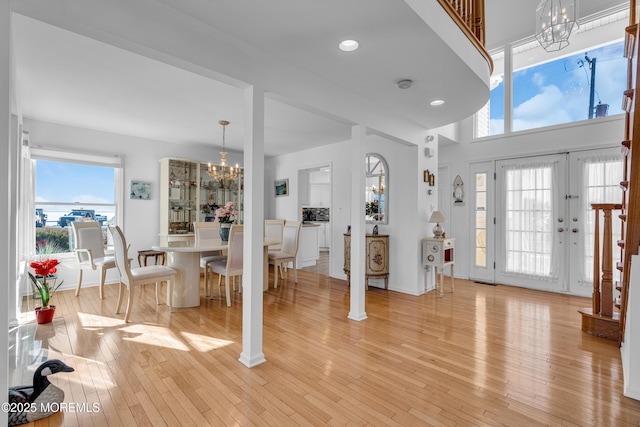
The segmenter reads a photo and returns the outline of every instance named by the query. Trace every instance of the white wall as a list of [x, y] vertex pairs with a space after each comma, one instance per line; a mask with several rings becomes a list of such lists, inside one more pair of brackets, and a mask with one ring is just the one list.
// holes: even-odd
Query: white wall
[[[439, 150], [439, 158], [440, 166], [447, 166], [451, 180], [459, 174], [465, 184], [466, 199], [469, 200], [469, 192], [473, 191], [469, 170], [470, 163], [535, 155], [558, 153], [595, 148], [619, 146], [623, 138], [624, 124], [623, 115], [584, 121], [571, 124], [551, 127], [540, 130], [525, 131], [505, 136], [472, 141], [472, 120], [468, 119], [461, 123], [460, 130], [461, 143], [442, 145]], [[456, 258], [455, 271], [457, 277], [469, 278], [472, 244], [470, 237], [470, 227], [473, 223], [472, 208], [467, 202], [462, 206], [453, 206], [450, 191], [444, 194], [450, 205], [451, 218], [446, 228], [450, 231], [449, 237], [456, 237]], [[451, 182], [444, 188], [453, 188]]]
[[[433, 171], [437, 167], [436, 158], [427, 158], [423, 155], [424, 147], [404, 145], [373, 135], [368, 137], [367, 151], [381, 154], [388, 163], [388, 183], [389, 225], [379, 225], [380, 234], [389, 234], [390, 256], [390, 266], [389, 289], [416, 295], [425, 292], [421, 263], [421, 238], [427, 236], [427, 217], [430, 207], [435, 208], [437, 198], [436, 194], [427, 199], [426, 184], [422, 183], [422, 169], [429, 167]], [[271, 218], [298, 220], [298, 170], [330, 164], [332, 169], [331, 186], [332, 199], [331, 206], [331, 277], [347, 279], [343, 272], [344, 235], [350, 222], [350, 186], [351, 178], [350, 141], [338, 143], [268, 159], [265, 180], [265, 191], [268, 196], [273, 193], [273, 183], [275, 179], [289, 178], [290, 192], [288, 197], [266, 197], [265, 215]], [[370, 286], [384, 286], [383, 281], [370, 280]], [[367, 225], [367, 231], [371, 232], [373, 225]]]
[[[25, 118], [24, 129], [29, 132], [31, 146], [53, 146], [80, 151], [96, 152], [121, 155], [124, 160], [124, 216], [122, 225], [127, 241], [131, 246], [130, 253], [132, 258], [137, 259], [137, 251], [150, 248], [153, 244], [158, 244], [159, 220], [160, 159], [166, 157], [174, 157], [219, 163], [219, 147], [186, 146], [111, 133], [103, 132], [33, 120]], [[131, 179], [151, 182], [151, 200], [133, 200], [128, 198]], [[77, 282], [76, 261], [73, 259], [60, 265], [59, 274], [66, 281], [61, 289], [75, 288]], [[83, 286], [98, 283], [98, 272], [86, 272], [83, 278]], [[227, 159], [230, 164], [243, 164], [242, 154], [230, 152]], [[112, 269], [108, 271], [107, 283], [117, 283], [117, 273]]]

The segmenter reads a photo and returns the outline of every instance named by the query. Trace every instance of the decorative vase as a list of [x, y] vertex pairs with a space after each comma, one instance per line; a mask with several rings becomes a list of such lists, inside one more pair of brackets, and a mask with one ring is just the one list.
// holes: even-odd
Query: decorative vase
[[35, 310], [37, 324], [44, 324], [52, 322], [55, 313], [56, 305], [50, 305], [47, 307], [36, 307]]
[[230, 229], [232, 224], [228, 223], [221, 223], [220, 226], [219, 233], [220, 237], [223, 242], [227, 242], [229, 238]]

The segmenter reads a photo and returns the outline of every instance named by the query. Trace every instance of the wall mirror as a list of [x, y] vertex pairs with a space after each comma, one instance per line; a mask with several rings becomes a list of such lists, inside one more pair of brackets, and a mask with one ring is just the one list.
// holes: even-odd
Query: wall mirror
[[366, 223], [377, 224], [388, 224], [388, 167], [386, 162], [381, 155], [374, 153], [367, 153], [365, 159], [366, 163], [365, 167], [366, 171], [365, 186], [365, 214]]

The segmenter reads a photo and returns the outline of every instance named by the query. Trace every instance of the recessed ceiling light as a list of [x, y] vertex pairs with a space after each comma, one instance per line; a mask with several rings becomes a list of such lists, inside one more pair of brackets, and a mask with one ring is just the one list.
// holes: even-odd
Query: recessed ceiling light
[[444, 100], [438, 99], [430, 102], [430, 105], [435, 106], [439, 106], [444, 104], [445, 102]]
[[350, 52], [355, 50], [359, 47], [359, 43], [357, 41], [353, 40], [344, 40], [339, 44], [339, 48], [343, 51]]

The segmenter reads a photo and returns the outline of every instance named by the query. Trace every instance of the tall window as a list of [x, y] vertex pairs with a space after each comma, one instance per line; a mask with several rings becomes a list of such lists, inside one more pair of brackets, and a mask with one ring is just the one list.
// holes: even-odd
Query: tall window
[[518, 131], [590, 119], [623, 113], [620, 100], [622, 94], [626, 87], [627, 61], [623, 56], [623, 42], [619, 41], [608, 45], [578, 52], [570, 56], [531, 66], [523, 66], [530, 51], [514, 52], [513, 61], [514, 67], [513, 78], [513, 131]]
[[623, 42], [620, 38], [628, 21], [629, 11], [628, 6], [612, 10], [610, 15], [585, 17], [581, 19], [581, 29], [572, 36], [571, 45], [561, 51], [548, 53], [532, 38], [506, 46], [503, 50], [492, 52], [494, 68], [490, 81], [490, 93], [489, 102], [475, 114], [475, 137], [478, 138], [568, 123], [623, 113], [620, 100], [623, 92], [626, 88], [627, 62], [623, 55]]
[[491, 54], [492, 60], [494, 64], [493, 72], [490, 78], [490, 98], [486, 105], [475, 115], [475, 133], [476, 137], [483, 137], [493, 135], [504, 134], [504, 50], [499, 51]]
[[[71, 162], [36, 155], [33, 164], [35, 183], [35, 219], [33, 224], [35, 232], [34, 252], [39, 254], [72, 252], [75, 246], [73, 241], [72, 222], [77, 221], [96, 220], [102, 225], [106, 244], [107, 234], [107, 225], [115, 223], [118, 207], [119, 192], [116, 190], [119, 179], [119, 168], [108, 164]], [[107, 159], [110, 163], [114, 159]]]

